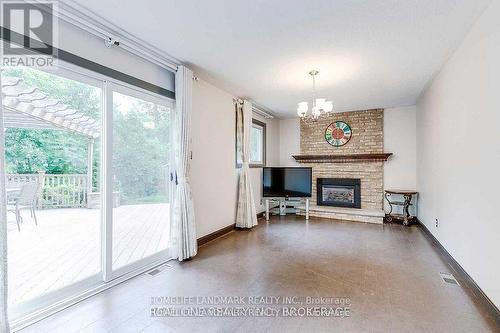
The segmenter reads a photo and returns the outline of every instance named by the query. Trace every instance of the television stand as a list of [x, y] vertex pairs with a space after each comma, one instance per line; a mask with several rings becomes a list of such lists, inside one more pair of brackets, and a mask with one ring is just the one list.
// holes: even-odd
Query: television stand
[[[265, 201], [265, 213], [266, 221], [269, 221], [270, 211], [270, 201], [278, 201], [279, 203], [279, 215], [281, 216], [285, 216], [287, 212], [286, 211], [286, 202], [289, 200], [285, 198], [266, 198]], [[309, 207], [310, 203], [309, 198], [305, 198], [305, 216], [306, 220], [309, 220]]]

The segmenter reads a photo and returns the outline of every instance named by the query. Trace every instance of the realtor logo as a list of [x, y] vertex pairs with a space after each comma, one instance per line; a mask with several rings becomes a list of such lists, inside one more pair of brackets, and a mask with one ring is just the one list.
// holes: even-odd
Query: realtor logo
[[57, 5], [57, 1], [22, 1], [0, 0], [1, 6], [2, 44], [1, 62], [2, 66], [54, 67], [56, 63], [57, 55], [57, 19], [54, 15]]

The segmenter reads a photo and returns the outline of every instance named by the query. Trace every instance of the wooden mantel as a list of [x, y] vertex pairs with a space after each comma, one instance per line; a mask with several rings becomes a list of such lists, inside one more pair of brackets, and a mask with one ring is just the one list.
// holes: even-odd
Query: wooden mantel
[[362, 154], [336, 154], [306, 155], [291, 155], [295, 160], [300, 163], [340, 163], [363, 162], [383, 162], [388, 160], [392, 153], [364, 153]]

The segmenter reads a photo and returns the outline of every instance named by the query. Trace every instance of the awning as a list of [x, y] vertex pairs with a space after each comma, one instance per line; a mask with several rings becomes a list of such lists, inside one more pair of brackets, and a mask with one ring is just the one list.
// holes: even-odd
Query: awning
[[10, 128], [55, 129], [67, 130], [81, 134], [93, 139], [100, 135], [100, 126], [98, 121], [86, 115], [82, 112], [74, 109], [58, 100], [53, 98], [44, 93], [37, 87], [31, 87], [21, 84], [23, 79], [15, 77], [8, 77], [2, 76], [2, 98], [4, 117], [4, 127]]

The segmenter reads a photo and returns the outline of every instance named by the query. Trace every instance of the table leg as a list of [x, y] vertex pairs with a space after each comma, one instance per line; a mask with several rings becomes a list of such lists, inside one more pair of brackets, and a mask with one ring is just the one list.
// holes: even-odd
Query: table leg
[[306, 203], [305, 208], [306, 208], [305, 212], [305, 216], [306, 220], [309, 220], [309, 203], [310, 205], [309, 199], [306, 199]]
[[265, 202], [265, 215], [266, 221], [269, 221], [269, 199], [266, 199]]
[[409, 217], [410, 219], [409, 207], [411, 202], [412, 196], [410, 195], [404, 195], [404, 219], [403, 223], [405, 226], [409, 225]]
[[386, 218], [387, 220], [387, 222], [392, 222], [393, 218], [392, 218], [391, 214], [393, 210], [393, 207], [391, 201], [390, 202], [389, 197], [392, 195], [389, 193], [385, 193], [385, 198], [389, 205], [390, 209], [389, 213], [388, 213]]

